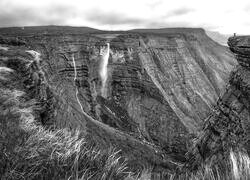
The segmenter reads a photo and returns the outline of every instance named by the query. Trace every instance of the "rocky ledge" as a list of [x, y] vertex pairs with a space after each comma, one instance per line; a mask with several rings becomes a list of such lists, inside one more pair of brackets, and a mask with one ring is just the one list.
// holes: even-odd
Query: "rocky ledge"
[[237, 61], [244, 67], [250, 67], [249, 61], [250, 55], [250, 38], [247, 36], [236, 36], [238, 37], [233, 37], [229, 38], [229, 39], [228, 43], [231, 51], [234, 52], [237, 58]]

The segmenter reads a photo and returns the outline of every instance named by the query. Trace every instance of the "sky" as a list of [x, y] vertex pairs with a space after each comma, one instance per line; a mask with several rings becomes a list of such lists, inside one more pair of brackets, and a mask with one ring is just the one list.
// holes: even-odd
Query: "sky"
[[21, 26], [52, 25], [86, 26], [99, 29], [108, 30], [125, 30], [139, 28], [157, 28], [180, 27], [200, 27], [212, 31], [217, 31], [223, 34], [250, 34], [250, 0], [175, 0], [0, 0], [0, 27]]

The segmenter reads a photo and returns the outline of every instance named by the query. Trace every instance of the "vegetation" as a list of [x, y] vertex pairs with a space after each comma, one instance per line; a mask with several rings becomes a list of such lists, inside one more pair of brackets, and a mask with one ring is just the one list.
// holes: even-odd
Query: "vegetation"
[[230, 150], [230, 152], [229, 156], [225, 156], [224, 158], [221, 158], [217, 156], [217, 158], [221, 159], [219, 163], [214, 163], [214, 161], [206, 162], [202, 163], [199, 168], [198, 171], [194, 172], [188, 172], [180, 174], [176, 174], [175, 178], [173, 179], [178, 180], [249, 180], [250, 178], [250, 160], [247, 154], [243, 152]]
[[[71, 132], [67, 129], [55, 130], [47, 130], [36, 121], [33, 109], [36, 105], [35, 100], [27, 100], [24, 93], [20, 91], [7, 89], [1, 87], [0, 90], [0, 146], [1, 150], [0, 159], [0, 179], [85, 179], [108, 180], [117, 179], [124, 179], [129, 176], [129, 172], [126, 172], [126, 165], [119, 155], [119, 152], [112, 149], [105, 151], [101, 151], [94, 147], [90, 147], [78, 130]], [[7, 69], [1, 68], [0, 76], [1, 76], [0, 80], [7, 80], [4, 75], [8, 74]]]
[[[143, 171], [136, 175], [128, 171], [124, 158], [119, 155], [119, 151], [117, 151], [112, 148], [108, 150], [100, 150], [96, 147], [91, 146], [82, 134], [80, 130], [58, 129], [53, 130], [47, 129], [38, 122], [36, 112], [41, 107], [37, 102], [22, 91], [22, 85], [23, 81], [14, 76], [14, 70], [1, 65], [0, 61], [0, 154], [0, 179], [9, 180], [16, 180], [23, 179], [31, 180], [35, 179], [76, 180], [153, 180], [167, 179], [184, 180], [246, 180], [250, 179], [250, 159], [246, 153], [231, 150], [229, 156], [222, 157], [220, 165], [209, 162], [202, 163], [196, 172], [177, 172], [175, 177], [165, 172], [154, 172], [153, 168], [146, 167]], [[21, 70], [20, 61], [16, 62], [13, 54], [13, 58], [8, 61], [10, 67], [18, 66], [15, 68]], [[13, 44], [19, 44], [13, 40], [9, 42]], [[24, 68], [24, 72], [28, 71]]]

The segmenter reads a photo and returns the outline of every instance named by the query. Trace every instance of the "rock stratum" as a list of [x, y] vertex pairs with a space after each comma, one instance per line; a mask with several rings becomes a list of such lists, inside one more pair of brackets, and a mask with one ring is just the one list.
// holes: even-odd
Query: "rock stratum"
[[[250, 62], [249, 64], [250, 56], [250, 40], [249, 36], [236, 36], [228, 38], [228, 43], [230, 50], [234, 53], [239, 64], [235, 68], [230, 75], [229, 82], [223, 94], [219, 98], [215, 107], [214, 107], [212, 112], [205, 121], [199, 138], [197, 138], [192, 149], [187, 154], [187, 161], [180, 172], [185, 172], [182, 176], [181, 173], [177, 173], [176, 177], [184, 179], [191, 174], [187, 175], [187, 171], [204, 172], [204, 165], [205, 167], [205, 172], [208, 176], [206, 177], [211, 177], [211, 173], [215, 177], [224, 177], [221, 179], [237, 179], [244, 180], [250, 178], [250, 160], [249, 155], [250, 151], [250, 141], [249, 137], [250, 133], [249, 108], [249, 79], [250, 75], [249, 72]], [[233, 168], [233, 172], [229, 171]]]
[[[182, 28], [178, 29], [136, 30], [124, 32], [115, 32], [101, 31], [89, 28], [51, 27], [28, 27], [24, 29], [14, 28], [0, 28], [0, 56], [1, 62], [5, 67], [13, 69], [16, 75], [15, 83], [11, 87], [24, 91], [28, 97], [36, 100], [38, 105], [35, 116], [37, 121], [50, 130], [65, 128], [72, 130], [80, 130], [81, 134], [95, 146], [105, 149], [114, 147], [121, 150], [121, 155], [127, 159], [128, 165], [133, 171], [139, 171], [146, 167], [151, 167], [153, 172], [159, 173], [163, 178], [175, 173], [179, 166], [195, 170], [198, 163], [212, 154], [216, 154], [213, 147], [228, 147], [233, 145], [211, 143], [212, 145], [206, 142], [214, 142], [217, 137], [226, 136], [219, 132], [228, 130], [229, 124], [237, 140], [224, 141], [229, 143], [238, 141], [238, 135], [246, 134], [242, 127], [238, 128], [241, 117], [233, 119], [228, 118], [234, 111], [227, 112], [228, 108], [223, 106], [228, 100], [234, 102], [231, 97], [241, 97], [241, 86], [236, 84], [242, 79], [247, 84], [247, 57], [248, 47], [244, 45], [234, 45], [234, 40], [228, 41], [232, 52], [237, 52], [240, 66], [229, 76], [234, 67], [238, 64], [229, 48], [220, 45], [209, 38], [203, 29]], [[248, 111], [243, 111], [239, 107], [239, 116], [248, 117]], [[236, 86], [232, 88], [225, 85], [228, 81]], [[104, 58], [108, 58], [108, 65], [104, 65]], [[216, 122], [226, 122], [217, 127]], [[244, 127], [248, 127], [248, 122], [246, 118]], [[106, 73], [99, 73], [106, 67]], [[33, 58], [32, 64], [28, 59]], [[220, 108], [224, 108], [222, 113]], [[248, 86], [242, 86], [243, 89]], [[188, 152], [188, 156], [184, 155]]]

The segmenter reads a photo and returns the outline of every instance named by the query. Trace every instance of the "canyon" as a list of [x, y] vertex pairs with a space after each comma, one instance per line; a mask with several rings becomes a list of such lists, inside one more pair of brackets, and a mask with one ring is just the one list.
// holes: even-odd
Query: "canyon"
[[[39, 107], [35, 112], [36, 121], [49, 130], [66, 128], [72, 131], [79, 130], [91, 145], [103, 149], [115, 148], [121, 150], [119, 154], [126, 159], [129, 169], [134, 172], [140, 172], [146, 167], [150, 167], [156, 176], [169, 177], [180, 167], [195, 171], [203, 159], [211, 159], [212, 155], [217, 153], [221, 147], [233, 147], [227, 143], [235, 142], [234, 146], [238, 146], [238, 135], [248, 133], [248, 110], [239, 109], [240, 118], [235, 118], [235, 126], [227, 124], [228, 117], [225, 104], [236, 107], [239, 90], [229, 84], [236, 84], [249, 73], [244, 67], [247, 62], [245, 55], [240, 56], [242, 61], [237, 62], [235, 57], [228, 47], [220, 45], [208, 37], [203, 29], [195, 28], [150, 29], [125, 31], [104, 31], [88, 28], [83, 28], [48, 26], [47, 27], [7, 28], [0, 28], [0, 54], [1, 62], [5, 67], [13, 69], [17, 75], [15, 82], [11, 87], [24, 91], [29, 98], [35, 99]], [[216, 132], [227, 132], [231, 129], [236, 136], [227, 136], [217, 135]], [[236, 128], [241, 132], [234, 132], [232, 129], [239, 125], [239, 119], [245, 119], [243, 128]], [[244, 148], [249, 150], [248, 140], [240, 143]], [[226, 125], [218, 123], [223, 118]], [[34, 59], [33, 63], [29, 62], [30, 57]], [[219, 112], [223, 105], [223, 113]], [[235, 48], [230, 47], [234, 53]], [[246, 101], [244, 97], [242, 101]]]

